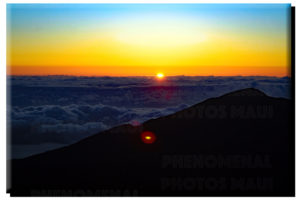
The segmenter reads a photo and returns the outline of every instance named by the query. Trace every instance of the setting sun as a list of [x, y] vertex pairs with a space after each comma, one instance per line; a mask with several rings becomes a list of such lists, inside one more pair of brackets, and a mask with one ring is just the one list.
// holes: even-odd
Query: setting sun
[[157, 73], [156, 77], [160, 79], [164, 78], [164, 74], [162, 73]]

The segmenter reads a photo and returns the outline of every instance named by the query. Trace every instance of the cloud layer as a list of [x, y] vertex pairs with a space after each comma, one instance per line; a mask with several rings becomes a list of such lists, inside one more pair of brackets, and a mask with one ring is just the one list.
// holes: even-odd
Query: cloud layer
[[[262, 90], [269, 96], [290, 98], [290, 78], [286, 77], [281, 78], [273, 77], [187, 77], [183, 76], [173, 77], [169, 77], [162, 81], [158, 81], [154, 78], [150, 77], [72, 77], [66, 76], [30, 77], [26, 77], [8, 77], [9, 102], [8, 109], [8, 122], [11, 135], [11, 140], [13, 145], [26, 145], [30, 146], [42, 144], [70, 144], [88, 136], [123, 123], [139, 122], [141, 123], [149, 119], [158, 117], [173, 113], [211, 97], [215, 97], [236, 90], [244, 88], [253, 87]], [[18, 150], [12, 153], [23, 153]]]

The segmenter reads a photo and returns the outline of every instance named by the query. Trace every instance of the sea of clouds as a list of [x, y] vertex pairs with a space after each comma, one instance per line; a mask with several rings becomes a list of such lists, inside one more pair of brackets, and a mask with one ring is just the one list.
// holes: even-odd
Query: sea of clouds
[[7, 118], [10, 139], [11, 143], [10, 147], [12, 158], [20, 158], [73, 143], [81, 139], [123, 123], [141, 123], [147, 120], [170, 114], [212, 97], [216, 97], [235, 90], [251, 87], [263, 90], [268, 96], [290, 98], [290, 77], [244, 77], [240, 76], [232, 77], [189, 77], [183, 76], [169, 77], [159, 82], [155, 77], [82, 77], [60, 76], [10, 76], [8, 80], [8, 95]]

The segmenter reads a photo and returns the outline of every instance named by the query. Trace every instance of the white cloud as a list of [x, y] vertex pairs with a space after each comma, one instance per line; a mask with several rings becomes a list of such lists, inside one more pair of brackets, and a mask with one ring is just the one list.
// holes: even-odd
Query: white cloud
[[11, 102], [8, 106], [8, 114], [9, 118], [8, 122], [11, 126], [13, 144], [25, 144], [32, 145], [48, 143], [70, 144], [70, 143], [101, 131], [123, 123], [137, 121], [141, 123], [149, 119], [158, 117], [170, 114], [212, 97], [216, 97], [235, 90], [252, 87], [262, 90], [269, 96], [290, 98], [290, 78], [286, 77], [281, 78], [271, 77], [189, 77], [182, 76], [174, 77], [166, 77], [165, 82], [157, 82], [153, 77], [80, 77], [58, 76], [49, 76], [47, 77], [8, 77], [12, 80], [9, 82], [11, 95]]

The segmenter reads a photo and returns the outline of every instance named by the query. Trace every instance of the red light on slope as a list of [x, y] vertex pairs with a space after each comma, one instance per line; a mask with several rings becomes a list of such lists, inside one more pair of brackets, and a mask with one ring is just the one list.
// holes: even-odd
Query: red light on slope
[[132, 120], [130, 123], [132, 126], [137, 127], [135, 126], [140, 126], [140, 122], [136, 120]]
[[147, 144], [151, 144], [155, 142], [156, 138], [155, 134], [149, 131], [144, 131], [143, 133], [142, 131], [141, 137], [142, 141]]

